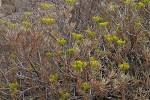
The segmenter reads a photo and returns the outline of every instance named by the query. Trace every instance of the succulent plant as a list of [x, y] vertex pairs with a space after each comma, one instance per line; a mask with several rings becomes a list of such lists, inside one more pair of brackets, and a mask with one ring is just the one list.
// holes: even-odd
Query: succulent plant
[[85, 82], [82, 84], [82, 86], [84, 91], [88, 91], [90, 88], [90, 87], [89, 83]]

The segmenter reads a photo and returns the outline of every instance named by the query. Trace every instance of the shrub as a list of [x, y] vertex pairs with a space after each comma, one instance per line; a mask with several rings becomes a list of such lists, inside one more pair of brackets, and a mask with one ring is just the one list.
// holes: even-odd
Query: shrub
[[[0, 94], [0, 98], [7, 100], [37, 99], [42, 100], [117, 100], [149, 100], [149, 81], [150, 70], [149, 66], [150, 62], [150, 47], [149, 12], [149, 0], [138, 1], [128, 0], [123, 1], [119, 0], [59, 0], [39, 2], [36, 0], [20, 0], [20, 10], [23, 11], [5, 17], [0, 20]], [[25, 2], [27, 5], [22, 7]]]

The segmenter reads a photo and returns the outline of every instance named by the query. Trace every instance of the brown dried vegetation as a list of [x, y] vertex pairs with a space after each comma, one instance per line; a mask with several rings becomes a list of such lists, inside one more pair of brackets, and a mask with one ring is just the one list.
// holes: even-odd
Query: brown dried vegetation
[[[29, 100], [27, 99], [36, 100], [150, 100], [150, 24], [150, 8], [149, 1], [143, 0], [134, 1], [130, 0], [75, 0], [75, 3], [70, 3], [64, 0], [45, 0], [42, 2], [37, 1], [19, 0], [18, 5], [15, 1], [13, 4], [17, 12], [11, 14], [2, 18], [0, 22], [0, 99], [5, 100]], [[100, 16], [103, 20], [99, 22], [96, 22], [93, 17], [95, 17]], [[41, 4], [47, 4], [42, 7]], [[105, 22], [109, 22], [108, 26]], [[19, 9], [19, 3], [21, 7]]]

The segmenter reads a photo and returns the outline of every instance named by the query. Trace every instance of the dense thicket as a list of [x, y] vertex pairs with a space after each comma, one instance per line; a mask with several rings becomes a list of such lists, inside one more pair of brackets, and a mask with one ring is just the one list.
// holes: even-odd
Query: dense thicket
[[7, 0], [2, 1], [2, 12], [3, 16], [0, 21], [0, 98], [3, 100], [55, 100], [150, 100], [150, 23], [150, 0], [139, 0], [135, 1], [131, 0], [42, 0], [12, 0], [11, 2]]

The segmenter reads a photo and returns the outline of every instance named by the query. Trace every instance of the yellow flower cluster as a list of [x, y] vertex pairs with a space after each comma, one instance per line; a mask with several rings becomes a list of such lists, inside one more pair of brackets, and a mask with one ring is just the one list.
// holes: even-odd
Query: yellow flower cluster
[[46, 55], [47, 57], [51, 57], [55, 55], [51, 52], [47, 52]]
[[123, 63], [119, 65], [119, 69], [122, 70], [129, 70], [130, 67], [128, 63], [124, 62]]
[[50, 4], [41, 4], [41, 6], [40, 4], [41, 8], [45, 9], [49, 9], [54, 7], [54, 5]]
[[97, 68], [99, 65], [99, 61], [97, 59], [96, 61], [94, 57], [90, 57], [90, 63], [93, 68]]
[[66, 92], [65, 92], [61, 90], [60, 92], [59, 90], [60, 96], [60, 100], [68, 100], [68, 99], [70, 95], [70, 93]]
[[109, 34], [105, 35], [105, 37], [108, 43], [111, 43], [113, 41], [113, 37]]
[[62, 45], [66, 44], [66, 40], [63, 38], [58, 38], [57, 41], [60, 45]]
[[140, 9], [144, 8], [145, 7], [144, 3], [140, 2], [138, 3], [137, 4], [137, 8]]
[[130, 5], [131, 4], [131, 0], [127, 0], [125, 1], [124, 2], [125, 5]]
[[31, 12], [25, 12], [25, 16], [29, 17], [33, 15], [32, 14]]
[[126, 41], [121, 39], [117, 41], [118, 45], [122, 46], [125, 45], [126, 42], [124, 42]]
[[11, 83], [10, 82], [9, 87], [11, 90], [10, 90], [12, 94], [17, 94], [18, 92], [18, 88], [19, 86], [17, 82], [15, 83]]
[[105, 35], [105, 37], [108, 43], [111, 43], [112, 41], [116, 42], [119, 46], [123, 46], [124, 45], [128, 42], [127, 37], [125, 40], [119, 39], [116, 35], [112, 36], [110, 34], [106, 34], [108, 35]]
[[66, 3], [74, 4], [75, 2], [75, 0], [65, 0]]
[[97, 33], [90, 30], [85, 30], [86, 34], [90, 37], [95, 37]]
[[43, 24], [51, 24], [55, 22], [56, 21], [52, 18], [42, 18], [41, 21]]
[[102, 18], [98, 16], [95, 16], [91, 19], [94, 19], [92, 20], [98, 23], [104, 20], [102, 19], [104, 18]]
[[94, 21], [100, 25], [102, 27], [107, 27], [109, 24], [109, 22], [102, 22], [103, 20], [104, 19], [98, 16], [94, 16], [93, 18], [92, 16], [93, 21]]
[[67, 52], [70, 54], [73, 54], [75, 52], [73, 48], [69, 48], [68, 50], [67, 48]]
[[19, 25], [16, 23], [16, 24], [11, 22], [7, 22], [7, 25], [11, 27], [15, 27]]
[[73, 38], [75, 38], [77, 44], [81, 44], [79, 43], [83, 42], [84, 36], [82, 34], [78, 34], [73, 32], [72, 35]]
[[56, 74], [52, 75], [49, 76], [49, 80], [50, 82], [54, 82], [58, 79], [59, 75], [57, 72]]
[[90, 88], [90, 87], [89, 83], [85, 82], [82, 84], [82, 86], [84, 90], [84, 91], [88, 91]]
[[81, 62], [83, 61], [80, 60], [73, 62], [72, 65], [74, 69], [78, 70], [82, 71], [81, 70], [87, 66], [87, 63], [85, 62]]
[[32, 25], [30, 22], [24, 21], [23, 20], [22, 24], [27, 27], [33, 26]]
[[98, 24], [102, 27], [105, 27], [109, 25], [109, 22], [102, 22]]

